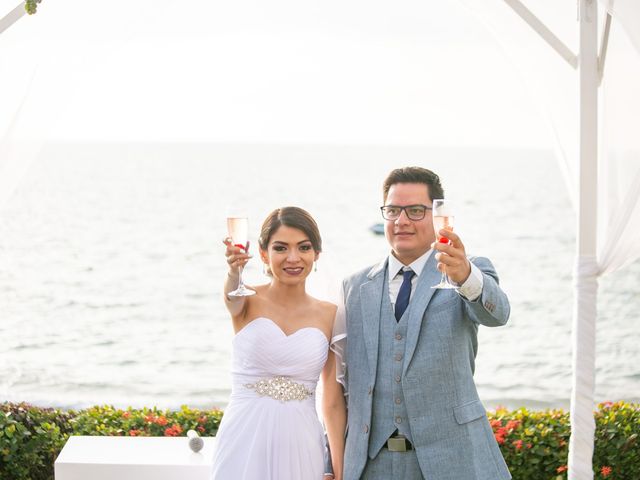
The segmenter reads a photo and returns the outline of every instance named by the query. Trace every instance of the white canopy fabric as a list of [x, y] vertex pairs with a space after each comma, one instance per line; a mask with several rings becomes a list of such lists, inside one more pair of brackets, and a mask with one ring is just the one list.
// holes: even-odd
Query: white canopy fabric
[[599, 163], [599, 193], [598, 266], [600, 274], [610, 273], [623, 267], [640, 257], [640, 136], [637, 131], [640, 120], [640, 26], [640, 4], [631, 0], [603, 1], [613, 16], [613, 21], [604, 71], [601, 104], [601, 143]]
[[[571, 414], [573, 431], [570, 449], [570, 479], [593, 479], [591, 460], [593, 449], [593, 397], [597, 277], [615, 271], [640, 258], [640, 136], [636, 133], [640, 120], [640, 35], [640, 4], [633, 0], [600, 0], [602, 22], [605, 9], [613, 16], [602, 83], [599, 94], [599, 152], [597, 197], [597, 255], [576, 255], [574, 327], [577, 333], [574, 339], [574, 385]], [[0, 72], [12, 70], [12, 74], [23, 79], [20, 91], [0, 92], [0, 105], [11, 114], [0, 119], [0, 210], [15, 189], [45, 140], [52, 121], [78, 82], [77, 78], [67, 78], [67, 71], [81, 72], [91, 70], [96, 54], [78, 49], [79, 39], [93, 39], [98, 45], [101, 37], [108, 38], [112, 49], [114, 37], [124, 42], [137, 34], [135, 21], [151, 16], [159, 7], [156, 2], [129, 2], [128, 11], [88, 10], [87, 15], [98, 14], [99, 18], [85, 18], [85, 28], [76, 26], [69, 36], [62, 34], [46, 41], [27, 45], [20, 55], [32, 55], [33, 62], [17, 72], [13, 69], [11, 56], [0, 56]], [[555, 138], [559, 162], [564, 173], [570, 197], [577, 211], [580, 204], [580, 176], [578, 76], [569, 55], [563, 58], [547, 44], [517, 16], [505, 0], [476, 1], [459, 0], [476, 14], [495, 36], [497, 43], [537, 97], [540, 107], [549, 119], [550, 133]], [[524, 0], [525, 5], [574, 53], [578, 53], [578, 33], [576, 5], [572, 0]], [[72, 13], [63, 2], [51, 2], [60, 13], [61, 18]], [[27, 19], [32, 29], [37, 32], [38, 17]], [[0, 50], [4, 38], [12, 32], [11, 27], [0, 36]], [[48, 109], [40, 109], [43, 98], [47, 98]]]
[[615, 17], [629, 37], [636, 51], [640, 53], [640, 18], [638, 15], [640, 10], [640, 6], [635, 0], [598, 0], [606, 9], [610, 13]]
[[[598, 196], [596, 255], [578, 255], [574, 274], [576, 293], [574, 316], [573, 388], [571, 413], [572, 429], [569, 462], [569, 479], [590, 479], [594, 477], [592, 464], [594, 425], [593, 414], [593, 396], [595, 381], [595, 364], [597, 280], [599, 276], [616, 271], [640, 257], [640, 142], [636, 132], [640, 117], [640, 93], [636, 87], [640, 82], [640, 52], [626, 29], [640, 26], [640, 5], [622, 1], [618, 3], [622, 8], [609, 10], [613, 17], [603, 69], [603, 79], [599, 94], [599, 151], [597, 169], [597, 190], [591, 193]], [[578, 189], [578, 176], [572, 178], [574, 192]], [[578, 158], [564, 160], [578, 166]]]
[[[524, 22], [504, 0], [493, 0], [482, 2], [471, 0], [458, 0], [482, 22], [495, 39], [496, 45], [503, 53], [506, 61], [511, 64], [535, 99], [535, 103], [548, 121], [549, 135], [553, 138], [557, 157], [569, 191], [569, 196], [575, 207], [577, 203], [577, 169], [578, 147], [577, 142], [579, 105], [578, 101], [576, 72], [568, 63], [540, 38], [538, 34]], [[577, 51], [576, 3], [571, 1], [537, 0], [523, 0], [527, 7], [573, 52]]]
[[[598, 207], [592, 218], [581, 218], [579, 222], [597, 222], [597, 255], [577, 254], [574, 275], [576, 293], [573, 329], [573, 359], [574, 381], [571, 403], [572, 438], [570, 444], [569, 479], [593, 479], [592, 461], [595, 423], [593, 418], [595, 373], [595, 337], [597, 280], [600, 275], [618, 270], [640, 257], [640, 140], [636, 127], [640, 122], [640, 91], [636, 88], [640, 83], [640, 4], [631, 0], [601, 0], [600, 21], [604, 25], [605, 8], [613, 17], [604, 64], [602, 85], [599, 92], [599, 145], [597, 190], [585, 193], [598, 198]], [[537, 96], [539, 103], [547, 112], [556, 140], [558, 159], [563, 170], [572, 202], [577, 212], [580, 205], [580, 193], [586, 187], [580, 184], [582, 168], [579, 147], [579, 132], [580, 112], [578, 75], [574, 68], [516, 16], [508, 1], [476, 2], [461, 0], [483, 20], [501, 43], [508, 57]], [[579, 55], [575, 2], [552, 3], [541, 0], [523, 2], [569, 49]], [[548, 69], [539, 67], [553, 64], [554, 76], [547, 76]]]
[[[0, 90], [0, 200], [0, 211], [16, 190], [32, 163], [36, 159], [57, 119], [65, 109], [74, 91], [83, 81], [83, 76], [95, 68], [97, 63], [106, 60], [114, 49], [135, 37], [140, 22], [148, 21], [161, 12], [162, 6], [150, 0], [144, 0], [129, 3], [126, 11], [109, 9], [107, 3], [102, 10], [96, 8], [83, 10], [83, 21], [74, 23], [72, 28], [61, 28], [52, 36], [43, 35], [40, 30], [50, 30], [51, 21], [64, 24], [66, 19], [77, 16], [77, 3], [57, 2], [41, 7], [49, 10], [46, 19], [39, 13], [33, 16], [16, 17], [17, 22], [12, 25], [9, 21], [0, 37], [0, 78], [11, 79], [11, 88], [6, 88], [6, 82]], [[8, 43], [13, 35], [20, 35], [20, 48], [3, 49], [4, 42]], [[1, 11], [0, 18], [7, 12]]]

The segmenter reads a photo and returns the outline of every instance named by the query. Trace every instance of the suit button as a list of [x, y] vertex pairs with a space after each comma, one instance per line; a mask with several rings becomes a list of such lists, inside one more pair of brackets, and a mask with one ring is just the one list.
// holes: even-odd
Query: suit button
[[395, 340], [400, 340], [402, 339], [402, 335], [400, 334], [396, 334], [395, 338], [397, 339]]
[[395, 381], [398, 383], [400, 383], [401, 379], [400, 375], [396, 375], [395, 377]]
[[369, 430], [369, 426], [366, 424], [365, 423], [363, 430], [365, 434], [368, 434]]
[[399, 405], [399, 403], [400, 405], [402, 401], [401, 398], [396, 398], [395, 401], [395, 403]]
[[396, 354], [395, 356], [395, 360], [397, 361], [401, 361], [402, 359], [402, 354]]
[[395, 417], [395, 423], [397, 424], [401, 424], [402, 422], [402, 418], [400, 416], [396, 416], [398, 417]]

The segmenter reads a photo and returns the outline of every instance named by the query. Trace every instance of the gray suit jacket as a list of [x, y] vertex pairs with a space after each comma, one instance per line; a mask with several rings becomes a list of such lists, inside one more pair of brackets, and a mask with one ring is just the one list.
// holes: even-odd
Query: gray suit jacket
[[[464, 298], [454, 290], [437, 290], [429, 288], [440, 280], [434, 255], [430, 256], [418, 280], [408, 308], [409, 319], [403, 367], [402, 384], [413, 442], [423, 476], [430, 480], [502, 480], [511, 478], [487, 419], [485, 410], [479, 399], [473, 379], [475, 357], [477, 352], [477, 331], [479, 325], [500, 326], [507, 322], [510, 309], [508, 299], [498, 285], [498, 278], [490, 260], [478, 257], [469, 259], [483, 272], [483, 290], [479, 298], [472, 302]], [[345, 480], [356, 480], [361, 476], [367, 461], [372, 409], [372, 394], [376, 380], [382, 295], [388, 295], [383, 286], [388, 264], [386, 258], [382, 263], [358, 272], [344, 281], [343, 289], [347, 319], [347, 344], [348, 428], [345, 451]]]

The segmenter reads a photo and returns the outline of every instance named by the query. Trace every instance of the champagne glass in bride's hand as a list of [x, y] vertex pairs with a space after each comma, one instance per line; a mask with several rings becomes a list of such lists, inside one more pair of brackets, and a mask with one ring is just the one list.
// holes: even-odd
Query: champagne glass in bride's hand
[[[227, 215], [227, 222], [228, 234], [231, 239], [232, 244], [243, 251], [243, 253], [248, 253], [248, 217], [243, 212], [229, 211]], [[236, 296], [238, 297], [254, 295], [256, 291], [246, 288], [242, 279], [242, 273], [243, 267], [239, 266], [239, 283], [237, 289], [227, 294], [229, 296]]]
[[[443, 199], [433, 199], [432, 214], [434, 229], [436, 236], [436, 240], [441, 243], [449, 243], [448, 239], [440, 235], [439, 231], [443, 229], [453, 231], [453, 223], [454, 217], [450, 202], [447, 202]], [[430, 288], [439, 289], [452, 289], [457, 288], [455, 285], [451, 284], [446, 273], [446, 266], [443, 266], [442, 275], [439, 284], [433, 286]]]

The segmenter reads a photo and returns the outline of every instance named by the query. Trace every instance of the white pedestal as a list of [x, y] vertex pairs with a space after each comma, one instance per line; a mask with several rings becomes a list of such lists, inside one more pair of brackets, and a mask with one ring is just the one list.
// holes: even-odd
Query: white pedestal
[[55, 480], [209, 480], [212, 469], [212, 460], [216, 437], [203, 437], [204, 448], [196, 454], [189, 449], [187, 437], [117, 437], [95, 436], [71, 436], [55, 462]]

